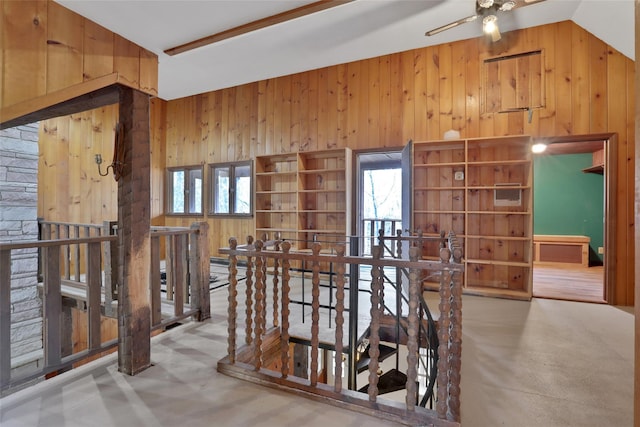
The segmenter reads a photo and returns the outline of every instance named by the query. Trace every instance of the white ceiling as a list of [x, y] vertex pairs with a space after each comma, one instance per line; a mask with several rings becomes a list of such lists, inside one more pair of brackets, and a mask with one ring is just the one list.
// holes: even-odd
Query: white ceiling
[[[431, 37], [423, 36], [426, 31], [475, 13], [475, 0], [359, 0], [173, 56], [163, 54], [166, 49], [313, 2], [308, 0], [55, 0], [60, 4], [157, 54], [159, 58], [159, 97], [169, 100], [274, 77], [436, 44], [481, 36], [481, 22], [471, 22]], [[572, 20], [630, 58], [634, 59], [634, 0], [547, 0], [503, 14], [499, 21], [501, 32], [567, 20]]]

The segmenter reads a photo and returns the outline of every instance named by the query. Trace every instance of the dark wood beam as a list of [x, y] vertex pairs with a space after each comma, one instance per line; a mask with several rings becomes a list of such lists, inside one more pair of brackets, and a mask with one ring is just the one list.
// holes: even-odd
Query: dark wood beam
[[348, 3], [355, 0], [321, 0], [293, 9], [274, 15], [244, 24], [215, 34], [168, 49], [163, 52], [168, 55], [172, 56], [241, 35], [308, 15]]
[[124, 146], [123, 167], [118, 183], [118, 251], [119, 255], [118, 284], [118, 324], [119, 332], [118, 355], [118, 367], [120, 371], [130, 375], [134, 375], [150, 366], [150, 347], [151, 313], [149, 296], [150, 266], [150, 117], [150, 100], [148, 95], [134, 89], [122, 87], [120, 91], [119, 118], [124, 130], [123, 142]]
[[119, 84], [114, 84], [109, 86], [98, 89], [86, 94], [49, 106], [45, 107], [24, 115], [5, 121], [0, 117], [0, 130], [28, 124], [56, 117], [69, 115], [98, 108], [104, 106], [118, 103], [119, 91]]

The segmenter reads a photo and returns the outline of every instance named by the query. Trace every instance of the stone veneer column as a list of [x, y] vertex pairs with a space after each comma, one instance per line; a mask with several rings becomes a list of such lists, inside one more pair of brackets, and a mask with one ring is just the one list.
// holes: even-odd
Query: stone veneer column
[[[37, 201], [38, 143], [38, 133], [39, 127], [37, 123], [4, 130], [0, 130], [0, 242], [31, 240], [38, 240]], [[15, 364], [19, 366], [37, 362], [42, 356], [42, 306], [37, 287], [38, 255], [36, 249], [12, 252], [11, 310], [11, 327], [12, 357]], [[0, 265], [0, 269], [8, 267]]]

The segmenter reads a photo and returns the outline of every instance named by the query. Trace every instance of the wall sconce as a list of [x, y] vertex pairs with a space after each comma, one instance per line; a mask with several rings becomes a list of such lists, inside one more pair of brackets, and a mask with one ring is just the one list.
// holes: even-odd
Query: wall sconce
[[113, 166], [111, 165], [107, 166], [105, 173], [102, 173], [101, 169], [101, 165], [103, 161], [101, 155], [102, 154], [95, 154], [95, 162], [98, 166], [98, 171], [100, 176], [107, 176], [109, 172], [109, 168], [112, 168], [112, 172], [113, 170]]
[[101, 154], [99, 153], [94, 155], [95, 162], [98, 166], [98, 171], [100, 176], [107, 176], [109, 172], [109, 168], [111, 168], [115, 181], [118, 181], [123, 172], [124, 162], [124, 127], [121, 123], [117, 123], [115, 129], [114, 154], [114, 158], [112, 163], [108, 166], [103, 174], [101, 170], [101, 165], [103, 161]]

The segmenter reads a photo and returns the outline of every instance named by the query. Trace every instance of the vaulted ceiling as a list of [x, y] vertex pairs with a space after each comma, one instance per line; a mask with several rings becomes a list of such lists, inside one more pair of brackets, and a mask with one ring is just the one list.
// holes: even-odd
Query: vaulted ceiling
[[[475, 0], [354, 0], [323, 10], [173, 55], [166, 54], [165, 50], [316, 2], [305, 0], [137, 0], [133, 1], [111, 0], [55, 0], [60, 4], [157, 54], [159, 58], [159, 97], [168, 100], [274, 77], [421, 47], [477, 37], [482, 34], [480, 19], [429, 37], [424, 32], [475, 13]], [[630, 58], [634, 59], [634, 0], [547, 0], [513, 10], [498, 17], [501, 32], [568, 20], [573, 21]]]

